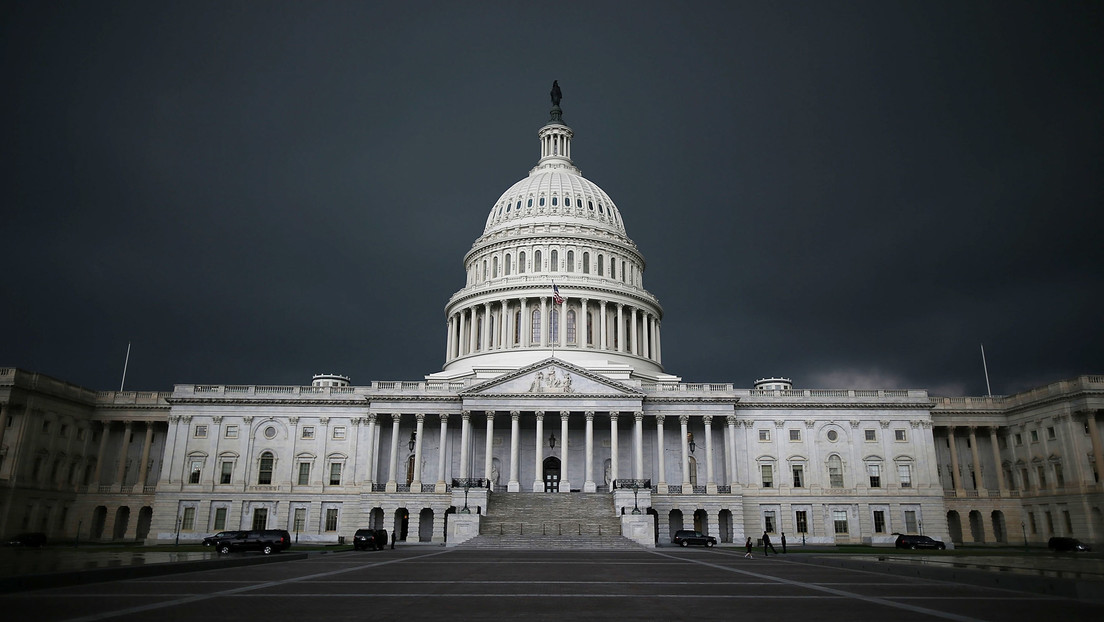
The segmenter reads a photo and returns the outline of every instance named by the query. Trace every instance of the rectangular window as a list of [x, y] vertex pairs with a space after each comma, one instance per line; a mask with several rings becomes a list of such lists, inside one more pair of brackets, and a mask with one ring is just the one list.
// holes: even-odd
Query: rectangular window
[[228, 425], [225, 427], [224, 436], [226, 438], [232, 439], [238, 437], [238, 425]]
[[1023, 484], [1023, 489], [1028, 491], [1031, 487], [1029, 477], [1029, 473], [1028, 469], [1024, 468], [1021, 471], [1021, 477]]
[[1056, 433], [1055, 428], [1051, 426], [1052, 427], [1047, 427], [1047, 438], [1050, 440], [1055, 440], [1056, 438]]
[[202, 465], [202, 461], [194, 460], [191, 463], [190, 468], [189, 483], [194, 484], [198, 484], [200, 481]]
[[207, 438], [207, 425], [196, 425], [194, 429], [194, 438]]
[[1053, 517], [1051, 511], [1047, 510], [1044, 513], [1047, 531], [1047, 535], [1050, 535], [1054, 533]]
[[333, 429], [333, 433], [332, 435], [334, 440], [344, 440], [346, 437], [346, 426], [335, 426]]
[[759, 439], [761, 441], [770, 441], [770, 429], [762, 429], [758, 431]]
[[338, 509], [334, 508], [329, 508], [326, 510], [325, 527], [325, 531], [330, 532], [336, 531], [338, 522]]
[[301, 439], [314, 439], [314, 426], [305, 426], [302, 428]]
[[880, 488], [880, 465], [870, 464], [872, 465], [867, 465], [870, 487], [875, 488]]
[[998, 438], [998, 445], [1000, 449], [1007, 449], [1007, 438], [1003, 436], [999, 437]]
[[1017, 446], [1022, 446], [1023, 442], [1022, 436], [1020, 433], [1016, 433], [1015, 435], [1014, 433], [1014, 444]]
[[309, 485], [310, 466], [311, 466], [309, 462], [301, 462], [298, 466], [298, 472], [297, 485]]
[[330, 464], [330, 470], [329, 485], [340, 485], [341, 481], [341, 463], [334, 462]]
[[48, 433], [50, 429], [50, 422], [48, 421], [43, 421], [42, 428], [42, 432], [44, 433]]
[[799, 429], [790, 429], [789, 432], [789, 437], [790, 441], [801, 441], [801, 433]]
[[833, 510], [834, 533], [839, 534], [848, 534], [848, 527], [847, 512], [844, 510]]
[[773, 470], [771, 465], [761, 465], [762, 483], [764, 488], [769, 488], [773, 487]]
[[[66, 424], [61, 424], [60, 427], [59, 432], [59, 436], [64, 437], [66, 437], [68, 433], [68, 425]], [[1053, 430], [1053, 428], [1050, 429]]]
[[898, 471], [898, 477], [902, 488], [911, 488], [911, 469], [910, 465], [898, 465], [897, 469]]
[[766, 532], [771, 533], [776, 533], [775, 524], [775, 511], [766, 511], [764, 514], [764, 528]]
[[1037, 525], [1034, 513], [1029, 511], [1028, 515], [1029, 521], [1029, 526], [1030, 530], [1033, 535], [1037, 534]]
[[297, 532], [302, 531], [305, 527], [306, 508], [296, 508], [294, 512], [293, 529]]
[[906, 441], [906, 432], [903, 428], [894, 430], [895, 441], [902, 442]]
[[195, 515], [196, 507], [185, 507], [183, 510], [183, 514], [181, 522], [181, 531], [193, 531], [195, 524]]
[[865, 441], [869, 441], [871, 442], [876, 441], [876, 431], [873, 429], [868, 429], [864, 431], [865, 437]]
[[1065, 533], [1070, 536], [1073, 532], [1073, 528], [1072, 524], [1071, 515], [1068, 510], [1062, 510], [1065, 526]]
[[908, 533], [918, 533], [917, 513], [913, 510], [904, 510], [905, 531]]
[[213, 528], [214, 531], [220, 531], [225, 529], [227, 513], [227, 508], [222, 507], [215, 510], [215, 514]]
[[795, 514], [795, 519], [797, 531], [799, 533], [808, 533], [807, 524], [807, 515], [806, 511], [797, 511]]
[[873, 512], [874, 528], [875, 533], [885, 533], [885, 512], [882, 510], [876, 510]]
[[1041, 465], [1037, 467], [1037, 472], [1039, 483], [1039, 489], [1041, 490], [1046, 489], [1047, 485], [1045, 470], [1044, 466]]
[[803, 471], [803, 465], [792, 465], [793, 487], [798, 488], [802, 488], [804, 484]]
[[1056, 487], [1060, 488], [1064, 487], [1064, 474], [1063, 469], [1061, 464], [1055, 464], [1053, 465], [1055, 476]]
[[842, 468], [838, 461], [834, 463], [830, 461], [829, 466], [829, 472], [830, 486], [833, 488], [843, 488], [844, 484], [842, 472]]
[[231, 461], [225, 461], [221, 463], [220, 484], [230, 484], [232, 480], [233, 462]]
[[1037, 443], [1039, 440], [1038, 430], [1031, 430], [1030, 433], [1030, 439], [1032, 443]]

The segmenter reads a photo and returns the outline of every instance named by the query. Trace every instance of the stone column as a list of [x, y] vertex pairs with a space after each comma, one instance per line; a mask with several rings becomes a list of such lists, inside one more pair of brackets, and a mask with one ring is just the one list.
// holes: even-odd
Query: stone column
[[392, 413], [392, 428], [390, 448], [389, 465], [388, 479], [386, 483], [386, 492], [392, 493], [397, 492], [397, 482], [396, 478], [397, 472], [397, 458], [399, 435], [399, 430], [401, 417], [401, 413]]
[[584, 492], [596, 492], [596, 485], [593, 478], [593, 429], [594, 411], [584, 411], [586, 424], [585, 435], [586, 452], [585, 459], [585, 471]]
[[416, 421], [415, 440], [415, 446], [414, 473], [410, 487], [412, 492], [420, 493], [422, 480], [422, 459], [423, 433], [425, 413], [417, 413], [415, 416]]
[[366, 441], [367, 449], [365, 475], [365, 483], [367, 483], [369, 492], [375, 480], [375, 465], [377, 454], [377, 440], [376, 436], [377, 418], [376, 413], [369, 412], [368, 417], [367, 437]]
[[450, 315], [447, 321], [446, 357], [446, 361], [450, 361], [453, 357], [453, 349], [454, 341], [453, 337], [454, 323], [454, 318]]
[[121, 487], [125, 485], [124, 479], [125, 475], [126, 461], [128, 450], [132, 435], [133, 422], [129, 420], [125, 421], [123, 434], [115, 476], [111, 486], [116, 487]]
[[466, 479], [470, 477], [469, 468], [470, 421], [471, 411], [462, 411], [461, 416], [462, 420], [461, 439], [460, 466], [460, 479]]
[[[138, 478], [135, 484], [139, 487], [138, 493], [143, 495], [147, 483], [149, 455], [151, 449], [153, 434], [153, 422], [146, 422], [146, 431], [140, 460]], [[213, 458], [217, 461], [217, 455]]]
[[705, 427], [706, 455], [706, 460], [707, 494], [717, 494], [717, 487], [714, 476], [714, 470], [713, 463], [714, 459], [711, 424], [712, 416], [704, 416], [703, 420]]
[[543, 475], [543, 423], [544, 411], [535, 411], [536, 430], [535, 437], [535, 471], [533, 488], [533, 492], [543, 492], [544, 488]]
[[[102, 467], [106, 458], [107, 444], [110, 428], [110, 421], [104, 421], [100, 423], [102, 424], [100, 444], [95, 467], [90, 488], [94, 487], [98, 488], [101, 484], [102, 472]], [[96, 490], [91, 491], [96, 493]]]
[[486, 419], [485, 448], [484, 473], [483, 477], [489, 481], [492, 479], [493, 463], [493, 424], [495, 411], [485, 411]]
[[508, 492], [520, 492], [519, 471], [519, 442], [520, 438], [519, 427], [520, 411], [515, 410], [510, 411], [511, 423], [510, 474], [508, 484]]
[[561, 465], [560, 492], [570, 492], [569, 463], [569, 411], [560, 411], [561, 425]]
[[951, 458], [952, 480], [953, 487], [956, 492], [963, 490], [960, 479], [957, 451], [954, 435], [955, 426], [948, 426], [948, 435]]
[[467, 342], [466, 319], [466, 309], [461, 309], [458, 314], [459, 318], [458, 341], [457, 345], [458, 357], [462, 356], [467, 353], [467, 348], [465, 346]]
[[527, 308], [527, 299], [523, 297], [520, 300], [520, 316], [521, 324], [519, 332], [521, 347], [529, 347], [531, 340], [531, 325], [530, 327], [531, 318]]
[[589, 346], [587, 338], [589, 329], [588, 312], [588, 298], [581, 298], [580, 308], [581, 314], [580, 313], [579, 324], [582, 330], [577, 335], [577, 346], [584, 348]]
[[491, 331], [490, 327], [491, 319], [491, 302], [484, 302], [484, 314], [482, 322], [482, 326], [481, 351], [485, 352], [489, 350], [492, 344]]
[[737, 480], [736, 473], [737, 469], [736, 442], [736, 425], [737, 419], [735, 415], [728, 415], [726, 419], [728, 434], [728, 445], [727, 450], [730, 456], [730, 465], [728, 473], [728, 484], [733, 487], [737, 485]]
[[607, 339], [606, 301], [601, 299], [600, 304], [600, 350], [608, 350]]
[[1086, 421], [1089, 427], [1090, 437], [1097, 476], [1096, 486], [1099, 488], [1104, 487], [1104, 446], [1102, 446], [1101, 438], [1096, 419], [1096, 411], [1090, 409], [1086, 415]]
[[1004, 476], [1001, 460], [996, 427], [990, 425], [989, 430], [990, 441], [992, 449], [993, 457], [996, 469], [998, 488], [1002, 497], [1008, 497], [1008, 490]]
[[[11, 410], [10, 406], [4, 404], [0, 404], [0, 449], [2, 449], [7, 427], [7, 419]], [[9, 456], [9, 464], [10, 462], [10, 454]]]
[[969, 436], [971, 452], [973, 463], [975, 486], [975, 490], [979, 491], [984, 489], [984, 484], [982, 470], [977, 447], [976, 426], [969, 426]]
[[623, 304], [617, 302], [617, 316], [615, 330], [615, 338], [617, 342], [616, 352], [625, 352], [625, 334], [623, 320]]
[[661, 340], [660, 323], [657, 318], [657, 320], [655, 323], [655, 334], [654, 343], [656, 351], [656, 355], [655, 359], [657, 363], [662, 363], [662, 353]]
[[646, 358], [651, 358], [649, 353], [650, 314], [645, 311], [642, 314], [641, 350], [640, 355]]
[[689, 416], [680, 414], [679, 418], [681, 430], [681, 449], [682, 471], [682, 480], [683, 494], [692, 494], [692, 486], [689, 474], [689, 459], [688, 436], [688, 422]]
[[541, 323], [539, 339], [539, 343], [540, 347], [547, 347], [551, 328], [551, 319], [548, 312], [548, 299], [545, 297], [541, 297]]
[[609, 490], [612, 491], [616, 480], [618, 477], [618, 464], [619, 460], [618, 445], [618, 421], [619, 411], [610, 411], [611, 440], [611, 458], [610, 475]]
[[443, 493], [447, 491], [447, 486], [445, 478], [447, 448], [448, 416], [446, 412], [439, 415], [440, 421], [439, 444], [438, 467], [438, 478], [435, 488], [435, 493]]
[[636, 411], [634, 415], [634, 479], [643, 479], [643, 442], [642, 423], [644, 415], [643, 411]]
[[657, 439], [657, 494], [668, 494], [668, 489], [665, 473], [665, 455], [664, 432], [664, 415], [661, 414], [656, 416], [657, 431], [656, 429]]
[[639, 345], [637, 333], [637, 314], [638, 310], [636, 307], [632, 307], [629, 315], [630, 325], [630, 353], [634, 355], [639, 355]]
[[433, 517], [433, 525], [432, 529], [431, 542], [436, 543], [445, 543], [445, 520], [446, 514], [443, 512], [434, 512]]

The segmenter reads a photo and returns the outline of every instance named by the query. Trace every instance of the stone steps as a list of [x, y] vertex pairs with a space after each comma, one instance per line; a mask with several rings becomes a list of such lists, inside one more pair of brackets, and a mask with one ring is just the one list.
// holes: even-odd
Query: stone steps
[[617, 548], [624, 544], [631, 548], [638, 546], [621, 536], [621, 519], [614, 514], [612, 496], [607, 493], [499, 493], [492, 496], [488, 504], [488, 511], [481, 521], [479, 537], [472, 546], [479, 548], [510, 548], [533, 549], [558, 548]]
[[639, 550], [643, 547], [622, 536], [579, 536], [575, 535], [559, 537], [555, 536], [502, 536], [480, 535], [457, 546], [462, 549], [497, 550]]

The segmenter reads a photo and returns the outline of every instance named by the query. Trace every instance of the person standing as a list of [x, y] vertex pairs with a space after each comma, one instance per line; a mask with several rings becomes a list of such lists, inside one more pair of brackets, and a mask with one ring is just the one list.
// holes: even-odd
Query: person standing
[[784, 532], [782, 532], [781, 535], [781, 544], [783, 548], [783, 553], [784, 555], [787, 551], [787, 542], [786, 537]]
[[768, 533], [765, 530], [762, 537], [763, 542], [764, 556], [768, 556], [767, 551], [768, 548], [777, 555], [777, 552], [770, 540]]
[[746, 545], [745, 543], [746, 552], [744, 558], [753, 559], [753, 555], [752, 553], [753, 547], [753, 543], [751, 538], [747, 536]]
[[397, 537], [397, 530], [393, 530], [391, 535], [391, 539], [390, 548], [393, 550], [395, 547], [395, 545]]

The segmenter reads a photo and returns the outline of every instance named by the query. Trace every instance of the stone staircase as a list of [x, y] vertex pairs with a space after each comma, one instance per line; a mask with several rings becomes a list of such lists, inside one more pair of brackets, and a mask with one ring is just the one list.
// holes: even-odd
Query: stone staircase
[[488, 505], [488, 514], [481, 520], [480, 535], [459, 546], [466, 548], [505, 549], [639, 549], [637, 544], [621, 536], [621, 520], [614, 513], [612, 498], [608, 493], [522, 493], [494, 493]]

